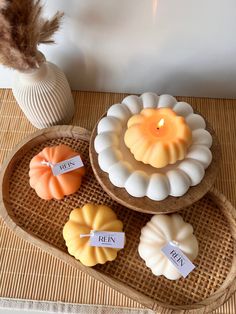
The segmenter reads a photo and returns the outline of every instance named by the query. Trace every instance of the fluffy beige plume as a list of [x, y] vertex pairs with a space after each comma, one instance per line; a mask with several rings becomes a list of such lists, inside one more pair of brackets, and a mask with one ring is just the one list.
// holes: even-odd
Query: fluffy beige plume
[[40, 43], [50, 43], [54, 42], [52, 38], [53, 34], [59, 29], [61, 19], [63, 14], [57, 12], [50, 20], [45, 20], [42, 16], [42, 6], [40, 0], [0, 0], [0, 63], [11, 68], [22, 70], [38, 67], [43, 60], [42, 54], [39, 53], [37, 48]]
[[39, 40], [40, 43], [50, 43], [54, 42], [52, 39], [52, 35], [58, 30], [61, 19], [63, 17], [63, 13], [58, 12], [51, 18], [50, 22], [49, 20], [43, 21], [40, 28], [41, 30]]

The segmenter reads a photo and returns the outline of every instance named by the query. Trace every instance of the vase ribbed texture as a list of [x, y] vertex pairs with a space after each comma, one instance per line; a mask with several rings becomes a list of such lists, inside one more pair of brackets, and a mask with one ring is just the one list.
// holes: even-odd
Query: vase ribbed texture
[[12, 90], [18, 104], [30, 122], [36, 127], [40, 129], [51, 126], [61, 124], [67, 124], [72, 118], [74, 114], [74, 103], [69, 84], [65, 75], [57, 66], [49, 62], [44, 62], [38, 69], [34, 69], [27, 72], [16, 72]]

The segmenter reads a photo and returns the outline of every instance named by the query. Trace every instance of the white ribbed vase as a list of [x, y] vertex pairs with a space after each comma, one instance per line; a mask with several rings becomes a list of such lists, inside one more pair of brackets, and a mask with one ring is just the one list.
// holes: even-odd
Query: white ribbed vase
[[36, 127], [40, 129], [54, 125], [61, 124], [67, 124], [72, 119], [75, 110], [74, 103], [69, 84], [65, 75], [57, 66], [49, 62], [43, 62], [39, 68], [30, 70], [25, 72], [21, 72], [17, 71], [15, 74], [12, 90], [18, 104], [30, 122]]

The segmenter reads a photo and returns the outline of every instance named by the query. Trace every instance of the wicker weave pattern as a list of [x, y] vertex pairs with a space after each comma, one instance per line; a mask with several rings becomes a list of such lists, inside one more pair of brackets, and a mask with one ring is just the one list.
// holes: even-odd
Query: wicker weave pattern
[[[5, 297], [27, 299], [61, 301], [76, 303], [98, 304], [138, 308], [142, 307], [139, 303], [118, 292], [84, 273], [70, 266], [19, 238], [0, 219], [0, 262], [1, 266], [0, 283], [0, 296]], [[236, 168], [235, 157], [236, 145], [235, 141], [236, 133], [235, 123], [236, 111], [236, 100], [186, 97], [178, 97], [179, 101], [187, 101], [196, 109], [204, 115], [214, 128], [220, 141], [223, 153], [223, 158], [216, 185], [219, 190], [223, 192], [230, 201], [236, 207]], [[16, 103], [11, 91], [0, 89], [0, 164], [4, 160], [15, 145], [25, 137], [36, 130], [27, 120]], [[86, 92], [73, 91], [76, 108], [76, 112], [72, 124], [81, 126], [92, 130], [97, 120], [111, 104], [118, 103], [124, 98], [126, 94], [110, 93]], [[236, 304], [236, 295], [234, 294], [229, 301], [214, 312], [220, 314], [230, 314], [235, 312]]]
[[[62, 227], [67, 220], [70, 212], [73, 208], [81, 206], [88, 202], [104, 203], [114, 208], [118, 216], [124, 223], [127, 239], [126, 248], [119, 253], [119, 257], [112, 263], [96, 266], [97, 269], [113, 277], [160, 302], [173, 305], [191, 304], [204, 300], [220, 287], [231, 269], [233, 250], [233, 242], [227, 222], [221, 211], [209, 197], [205, 197], [190, 207], [181, 212], [185, 220], [193, 225], [197, 237], [200, 243], [200, 253], [195, 262], [197, 268], [188, 278], [173, 282], [161, 277], [154, 276], [138, 255], [137, 250], [141, 227], [150, 219], [150, 215], [138, 213], [121, 206], [109, 198], [96, 181], [89, 163], [88, 154], [88, 145], [86, 141], [69, 138], [62, 138], [48, 141], [35, 147], [25, 154], [15, 167], [10, 180], [10, 196], [11, 206], [16, 223], [22, 227], [28, 232], [37, 236], [55, 246], [61, 250], [66, 251], [66, 249], [62, 235]], [[35, 192], [30, 188], [28, 175], [29, 163], [32, 157], [46, 146], [56, 145], [60, 143], [67, 144], [81, 153], [87, 169], [87, 174], [79, 191], [61, 201], [46, 201], [39, 199]]]

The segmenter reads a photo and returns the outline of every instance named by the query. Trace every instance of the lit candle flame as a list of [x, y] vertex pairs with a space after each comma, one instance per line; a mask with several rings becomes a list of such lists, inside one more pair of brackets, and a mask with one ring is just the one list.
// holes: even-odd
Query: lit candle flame
[[157, 129], [158, 129], [164, 126], [165, 121], [163, 117], [158, 123], [157, 125]]

